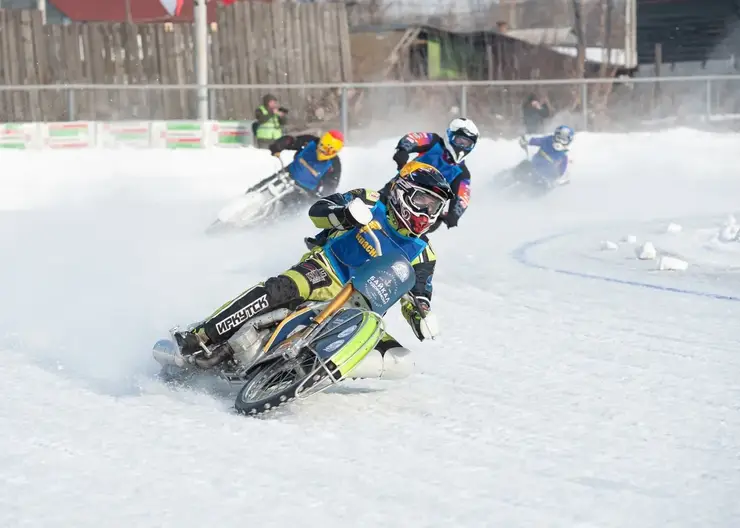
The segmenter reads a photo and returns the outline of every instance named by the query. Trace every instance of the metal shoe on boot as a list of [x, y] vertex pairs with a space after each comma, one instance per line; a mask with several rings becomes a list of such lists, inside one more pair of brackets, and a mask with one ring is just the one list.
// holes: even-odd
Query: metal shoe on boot
[[172, 333], [180, 350], [181, 356], [189, 356], [199, 352], [205, 352], [210, 355], [209, 351], [198, 334], [192, 331], [177, 331]]

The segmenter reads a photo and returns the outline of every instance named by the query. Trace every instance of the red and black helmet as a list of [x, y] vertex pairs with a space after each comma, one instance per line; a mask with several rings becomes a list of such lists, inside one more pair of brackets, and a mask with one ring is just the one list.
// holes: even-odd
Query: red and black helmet
[[444, 210], [444, 206], [453, 198], [453, 193], [449, 185], [441, 173], [433, 166], [412, 160], [402, 168], [398, 176], [392, 180], [388, 198], [389, 209], [399, 225], [408, 229], [413, 236], [420, 236], [430, 229], [435, 223]]

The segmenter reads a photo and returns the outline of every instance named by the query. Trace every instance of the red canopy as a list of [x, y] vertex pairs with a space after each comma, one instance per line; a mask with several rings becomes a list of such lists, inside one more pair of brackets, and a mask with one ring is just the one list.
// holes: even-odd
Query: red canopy
[[[73, 21], [84, 22], [131, 22], [135, 23], [168, 22], [193, 22], [193, 0], [51, 0], [55, 7]], [[217, 0], [208, 0], [208, 14], [209, 22], [216, 22], [216, 12]], [[237, 0], [218, 0], [224, 4], [231, 4]]]

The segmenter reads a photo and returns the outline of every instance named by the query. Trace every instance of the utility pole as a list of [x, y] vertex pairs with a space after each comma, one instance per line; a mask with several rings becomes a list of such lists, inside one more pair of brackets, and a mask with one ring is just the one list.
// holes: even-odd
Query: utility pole
[[37, 7], [38, 9], [41, 13], [42, 19], [42, 23], [45, 25], [47, 21], [47, 4], [46, 0], [38, 0], [37, 3]]
[[197, 93], [197, 102], [198, 120], [205, 121], [209, 119], [208, 77], [208, 23], [207, 0], [194, 0], [194, 11], [196, 59], [195, 69], [198, 88]]

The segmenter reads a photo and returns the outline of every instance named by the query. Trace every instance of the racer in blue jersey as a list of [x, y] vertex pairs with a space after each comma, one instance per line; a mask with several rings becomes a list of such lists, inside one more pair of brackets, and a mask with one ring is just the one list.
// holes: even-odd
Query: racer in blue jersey
[[[430, 165], [414, 161], [405, 166], [391, 182], [386, 203], [380, 201], [378, 192], [360, 189], [321, 198], [311, 206], [308, 214], [316, 227], [332, 230], [323, 247], [316, 247], [304, 255], [299, 263], [282, 273], [254, 286], [227, 303], [206, 319], [189, 330], [174, 333], [182, 355], [192, 354], [202, 349], [226, 342], [240, 328], [258, 315], [281, 308], [294, 309], [306, 300], [323, 301], [333, 299], [348, 280], [351, 269], [360, 266], [370, 258], [375, 251], [363, 234], [362, 228], [369, 224], [386, 235], [379, 238], [383, 252], [401, 251], [414, 268], [416, 281], [411, 293], [413, 300], [401, 300], [402, 313], [419, 340], [435, 337], [437, 330], [436, 321], [431, 313], [432, 279], [436, 262], [436, 257], [425, 235], [438, 218], [453, 195], [449, 185], [439, 171]], [[356, 377], [403, 377], [410, 372], [409, 350], [403, 347], [391, 336], [386, 334], [374, 351], [360, 366]]]
[[568, 155], [575, 133], [570, 127], [562, 125], [557, 127], [552, 135], [530, 138], [520, 137], [520, 146], [525, 149], [529, 146], [539, 147], [538, 151], [528, 160], [522, 163], [516, 170], [521, 174], [525, 172], [529, 173], [529, 183], [547, 190], [567, 182], [566, 174], [569, 160]]
[[[411, 154], [417, 154], [416, 160], [433, 166], [439, 170], [448, 182], [455, 196], [450, 204], [449, 210], [430, 231], [434, 231], [443, 221], [449, 229], [456, 226], [469, 205], [470, 195], [471, 176], [464, 159], [474, 150], [480, 135], [477, 127], [472, 120], [464, 118], [456, 118], [450, 122], [444, 136], [432, 132], [410, 133], [403, 137], [397, 145], [393, 158], [399, 170], [407, 163]], [[382, 197], [386, 196], [390, 183], [381, 192]]]
[[[295, 136], [287, 135], [280, 138], [271, 144], [268, 149], [277, 157], [283, 150], [296, 150], [295, 158], [281, 171], [288, 173], [298, 186], [309, 194], [317, 197], [336, 192], [340, 181], [342, 166], [338, 155], [344, 144], [343, 134], [337, 130], [330, 130], [320, 137], [310, 134]], [[294, 195], [293, 200], [301, 200], [300, 195]], [[264, 181], [254, 187], [259, 187]]]
[[[469, 206], [471, 177], [464, 159], [475, 149], [479, 136], [478, 128], [472, 120], [464, 118], [457, 118], [451, 121], [443, 137], [433, 132], [410, 133], [401, 138], [397, 146], [393, 157], [399, 171], [408, 163], [411, 154], [418, 154], [414, 160], [433, 166], [439, 171], [450, 186], [453, 196], [447, 213], [439, 216], [428, 232], [434, 232], [443, 222], [450, 228], [457, 226], [460, 218]], [[304, 241], [309, 249], [323, 245], [327, 241], [332, 229], [325, 229], [314, 237], [306, 237]], [[388, 195], [394, 180], [390, 180], [380, 192], [380, 202], [387, 204]]]

